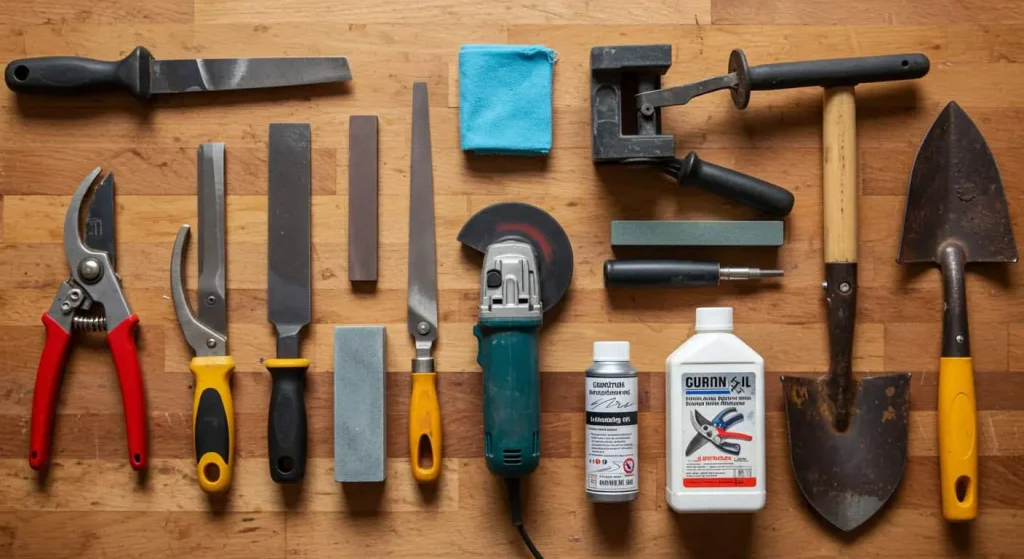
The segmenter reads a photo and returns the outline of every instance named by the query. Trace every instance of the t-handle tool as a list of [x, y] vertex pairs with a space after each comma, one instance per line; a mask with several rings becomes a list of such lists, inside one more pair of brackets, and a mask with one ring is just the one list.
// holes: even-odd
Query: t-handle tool
[[224, 191], [224, 143], [209, 143], [201, 145], [198, 152], [199, 213], [199, 262], [198, 317], [193, 313], [184, 284], [184, 251], [189, 237], [190, 225], [182, 225], [175, 240], [170, 271], [171, 293], [177, 318], [184, 337], [196, 356], [189, 363], [195, 379], [193, 406], [194, 449], [199, 483], [204, 491], [211, 493], [227, 491], [232, 479], [234, 445], [235, 441], [233, 405], [229, 382], [236, 362], [227, 353], [226, 323]]
[[723, 89], [730, 89], [734, 105], [741, 110], [747, 107], [751, 91], [762, 90], [777, 90], [818, 86], [823, 87], [852, 86], [863, 83], [916, 79], [928, 74], [930, 61], [924, 54], [902, 54], [778, 63], [750, 67], [742, 50], [734, 49], [730, 54], [727, 74], [688, 84], [636, 93], [636, 107], [645, 115], [653, 114], [656, 108], [686, 104], [695, 97]]
[[[96, 331], [105, 329], [119, 380], [124, 408], [130, 465], [135, 470], [144, 469], [148, 461], [146, 407], [141, 370], [134, 337], [139, 318], [131, 312], [120, 286], [120, 278], [115, 272], [111, 256], [107, 251], [88, 246], [82, 240], [80, 216], [83, 203], [101, 172], [97, 167], [81, 183], [72, 197], [64, 222], [63, 245], [71, 273], [71, 278], [62, 282], [49, 311], [41, 317], [47, 334], [39, 364], [33, 397], [29, 461], [33, 469], [40, 470], [49, 464], [53, 425], [61, 378], [68, 353], [73, 330]], [[113, 241], [113, 236], [105, 236], [102, 231], [113, 231], [113, 175], [108, 173], [97, 190], [105, 192], [93, 202], [112, 205], [90, 214], [94, 219], [89, 225], [88, 238]], [[87, 314], [96, 302], [102, 307], [102, 314]], [[110, 222], [104, 223], [101, 216], [109, 216]]]
[[413, 88], [412, 135], [410, 177], [410, 204], [408, 258], [408, 329], [415, 342], [416, 355], [412, 361], [412, 391], [409, 414], [409, 436], [410, 462], [415, 479], [422, 483], [436, 481], [440, 475], [442, 455], [442, 431], [441, 416], [436, 387], [436, 374], [432, 351], [438, 335], [438, 318], [434, 205], [428, 95], [426, 82], [415, 82]]

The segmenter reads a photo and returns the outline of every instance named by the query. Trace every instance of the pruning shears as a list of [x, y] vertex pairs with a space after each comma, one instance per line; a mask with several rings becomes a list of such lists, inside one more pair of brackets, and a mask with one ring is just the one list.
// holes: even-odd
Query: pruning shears
[[739, 413], [735, 407], [729, 407], [722, 410], [710, 421], [702, 415], [699, 411], [693, 410], [691, 414], [691, 421], [697, 433], [690, 442], [684, 455], [689, 456], [710, 442], [723, 452], [733, 455], [739, 455], [741, 449], [740, 444], [726, 441], [728, 439], [751, 441], [753, 436], [744, 433], [729, 431], [729, 428], [743, 420], [743, 415]]

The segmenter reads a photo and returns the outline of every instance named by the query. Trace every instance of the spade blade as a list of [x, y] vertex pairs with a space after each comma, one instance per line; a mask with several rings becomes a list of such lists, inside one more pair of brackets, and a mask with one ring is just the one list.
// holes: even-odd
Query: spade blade
[[807, 500], [818, 513], [842, 531], [851, 531], [870, 519], [890, 498], [901, 481], [907, 452], [910, 381], [910, 374], [892, 374], [855, 380], [852, 388], [855, 395], [847, 428], [841, 432], [835, 429], [836, 408], [829, 396], [826, 378], [782, 377], [792, 463], [799, 487]]
[[1016, 262], [1018, 257], [1004, 189], [996, 163], [982, 134], [962, 108], [954, 102], [950, 102], [935, 121], [922, 142], [915, 161], [908, 190], [901, 245], [897, 260], [901, 263], [939, 262], [940, 248], [948, 242], [957, 242], [964, 250], [967, 262]]

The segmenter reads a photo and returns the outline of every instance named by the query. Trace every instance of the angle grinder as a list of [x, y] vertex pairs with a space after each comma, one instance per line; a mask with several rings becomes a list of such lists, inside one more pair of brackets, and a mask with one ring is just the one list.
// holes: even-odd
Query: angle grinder
[[485, 456], [488, 470], [506, 480], [512, 520], [534, 557], [542, 557], [524, 530], [519, 484], [521, 479], [536, 470], [540, 457], [540, 386], [538, 341], [544, 312], [555, 306], [567, 292], [573, 272], [572, 248], [565, 232], [554, 218], [539, 208], [521, 203], [500, 203], [488, 207], [475, 214], [463, 227], [458, 236], [461, 243], [483, 254], [479, 319], [473, 331], [478, 340], [478, 362], [483, 369]]

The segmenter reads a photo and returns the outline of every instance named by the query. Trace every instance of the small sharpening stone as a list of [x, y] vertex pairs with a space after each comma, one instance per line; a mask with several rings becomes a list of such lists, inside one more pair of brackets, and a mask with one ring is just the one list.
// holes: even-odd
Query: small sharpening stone
[[386, 331], [384, 326], [339, 326], [334, 328], [334, 437], [335, 481], [340, 482], [384, 482], [386, 474]]
[[378, 118], [373, 115], [354, 115], [350, 117], [349, 140], [349, 277], [349, 281], [378, 281]]
[[666, 247], [689, 246], [782, 246], [784, 241], [784, 222], [777, 220], [751, 221], [707, 221], [691, 220], [657, 221], [611, 221], [611, 246], [657, 246]]

